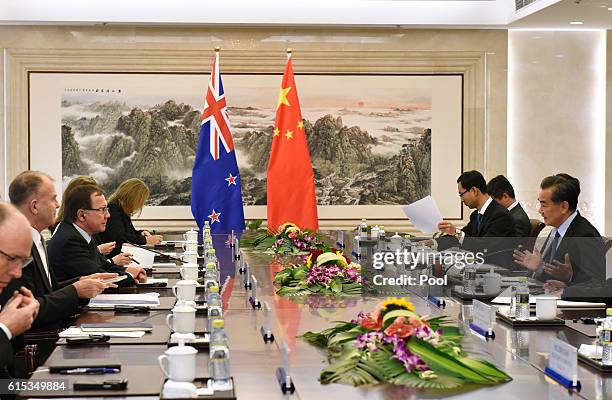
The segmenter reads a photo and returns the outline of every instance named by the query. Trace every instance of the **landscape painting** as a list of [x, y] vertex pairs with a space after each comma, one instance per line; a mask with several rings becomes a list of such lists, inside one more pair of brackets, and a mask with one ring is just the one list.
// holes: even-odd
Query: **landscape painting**
[[[404, 76], [366, 76], [346, 75], [320, 76], [307, 75], [296, 77], [307, 139], [315, 175], [317, 199], [319, 205], [400, 205], [410, 203], [431, 193], [431, 137], [437, 133], [432, 130], [432, 94], [430, 88], [406, 86]], [[148, 205], [169, 206], [190, 204], [191, 173], [198, 141], [203, 88], [194, 88], [193, 93], [142, 93], [113, 87], [96, 90], [77, 88], [66, 88], [61, 99], [62, 180], [65, 184], [75, 175], [92, 175], [108, 194], [123, 180], [132, 177], [143, 179], [151, 189]], [[280, 75], [224, 75], [224, 84], [241, 177], [244, 205], [266, 205], [266, 172], [274, 124], [276, 100]]]
[[[456, 199], [456, 178], [463, 169], [463, 77], [459, 74], [427, 75], [363, 74], [295, 74], [296, 86], [315, 177], [320, 220], [406, 219], [401, 206], [432, 194], [445, 218], [462, 218], [461, 202]], [[29, 76], [29, 167], [47, 172], [55, 181], [56, 190], [61, 193], [72, 177], [79, 175], [92, 175], [109, 195], [122, 180], [131, 177], [142, 178], [152, 190], [139, 219], [153, 221], [191, 221], [190, 198], [191, 174], [200, 135], [200, 121], [209, 75], [205, 73], [137, 73], [31, 72]], [[222, 77], [241, 181], [245, 215], [246, 219], [266, 219], [266, 173], [282, 74], [225, 73]]]

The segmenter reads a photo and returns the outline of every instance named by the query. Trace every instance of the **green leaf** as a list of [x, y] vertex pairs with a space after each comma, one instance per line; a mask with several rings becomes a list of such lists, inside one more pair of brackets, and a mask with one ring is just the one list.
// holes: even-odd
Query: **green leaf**
[[341, 278], [337, 277], [331, 282], [330, 286], [332, 293], [338, 293], [342, 292], [342, 287]]
[[413, 338], [408, 341], [407, 347], [410, 351], [417, 355], [433, 370], [440, 373], [446, 374], [464, 379], [468, 381], [479, 383], [486, 383], [491, 382], [489, 378], [478, 373], [465, 366], [455, 358], [436, 349], [424, 341]]
[[449, 389], [462, 386], [465, 382], [458, 378], [445, 375], [438, 375], [438, 377], [434, 379], [429, 379], [425, 380], [413, 373], [407, 373], [407, 372], [389, 381], [394, 384], [395, 384], [424, 389]]
[[485, 360], [477, 359], [466, 357], [457, 357], [458, 361], [477, 372], [488, 377], [493, 380], [499, 382], [506, 382], [512, 380], [510, 376], [489, 362]]

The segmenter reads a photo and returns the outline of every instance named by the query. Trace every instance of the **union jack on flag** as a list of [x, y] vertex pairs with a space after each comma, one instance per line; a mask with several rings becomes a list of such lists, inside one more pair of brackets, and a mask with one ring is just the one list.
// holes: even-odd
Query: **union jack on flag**
[[209, 221], [213, 233], [241, 232], [245, 228], [240, 181], [240, 176], [237, 164], [222, 81], [219, 69], [219, 53], [216, 51], [205, 99], [205, 103], [201, 118], [200, 135], [192, 175], [191, 209], [196, 222], [201, 230], [205, 220]]

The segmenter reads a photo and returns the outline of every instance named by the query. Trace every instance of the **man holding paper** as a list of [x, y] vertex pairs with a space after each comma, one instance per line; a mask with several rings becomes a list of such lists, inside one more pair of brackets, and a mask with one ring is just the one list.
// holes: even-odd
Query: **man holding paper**
[[[438, 238], [438, 245], [440, 249], [444, 249], [455, 246], [459, 246], [466, 250], [474, 252], [482, 252], [486, 250], [488, 254], [497, 253], [490, 257], [484, 256], [487, 262], [504, 264], [512, 259], [510, 251], [514, 248], [515, 240], [509, 238], [515, 237], [514, 224], [507, 209], [500, 205], [487, 194], [486, 182], [482, 174], [477, 171], [466, 171], [457, 178], [458, 194], [463, 204], [474, 210], [470, 216], [470, 222], [459, 231], [451, 222], [443, 221], [438, 224], [438, 230], [450, 236]], [[505, 250], [509, 252], [507, 256], [503, 254]]]
[[102, 279], [116, 277], [117, 273], [97, 274], [75, 278], [61, 282], [57, 280], [53, 269], [47, 260], [46, 248], [41, 232], [53, 223], [58, 208], [57, 195], [52, 178], [43, 173], [35, 171], [25, 171], [18, 175], [11, 183], [9, 187], [9, 197], [12, 203], [27, 219], [31, 227], [31, 233], [33, 240], [31, 252], [33, 259], [31, 263], [23, 268], [23, 273], [20, 284], [28, 288], [40, 304], [40, 311], [33, 324], [33, 329], [40, 329], [49, 330], [63, 326], [63, 321], [78, 312], [79, 306], [83, 305], [107, 288], [117, 286], [112, 284], [103, 282]]
[[139, 282], [146, 282], [146, 273], [142, 268], [130, 266], [124, 267], [109, 263], [103, 255], [98, 251], [97, 244], [92, 236], [105, 230], [107, 221], [109, 217], [108, 206], [101, 188], [94, 185], [83, 185], [76, 188], [68, 195], [66, 199], [64, 220], [60, 223], [49, 244], [49, 260], [59, 280], [66, 280], [96, 273], [114, 272], [129, 277], [121, 282], [120, 286], [128, 286], [133, 284], [135, 280]]

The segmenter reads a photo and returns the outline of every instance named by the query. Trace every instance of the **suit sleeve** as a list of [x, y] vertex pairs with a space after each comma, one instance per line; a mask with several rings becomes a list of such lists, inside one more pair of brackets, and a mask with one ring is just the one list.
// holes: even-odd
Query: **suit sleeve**
[[68, 285], [47, 294], [40, 294], [40, 290], [37, 290], [33, 275], [35, 266], [32, 264], [23, 269], [22, 273], [21, 284], [33, 292], [36, 299], [40, 304], [39, 312], [33, 323], [32, 328], [45, 328], [54, 324], [77, 313], [79, 305], [79, 301], [76, 289], [73, 285]]
[[106, 225], [106, 230], [103, 236], [106, 241], [115, 241], [121, 243], [127, 242], [142, 245], [146, 244], [146, 238], [140, 234], [133, 227], [127, 216], [125, 222], [121, 215], [121, 211], [114, 207], [111, 211], [111, 215]]
[[0, 376], [2, 376], [2, 373], [5, 369], [11, 362], [14, 356], [12, 346], [10, 341], [7, 337], [4, 331], [0, 328]]
[[573, 237], [569, 253], [572, 266], [578, 273], [574, 273], [570, 284], [575, 284], [589, 282], [594, 286], [602, 286], [605, 280], [606, 266], [604, 244], [603, 240], [599, 237]]
[[604, 302], [609, 305], [612, 304], [612, 279], [608, 279], [603, 285], [599, 282], [592, 281], [570, 286], [565, 289], [563, 293], [562, 298], [567, 300], [574, 301]]

